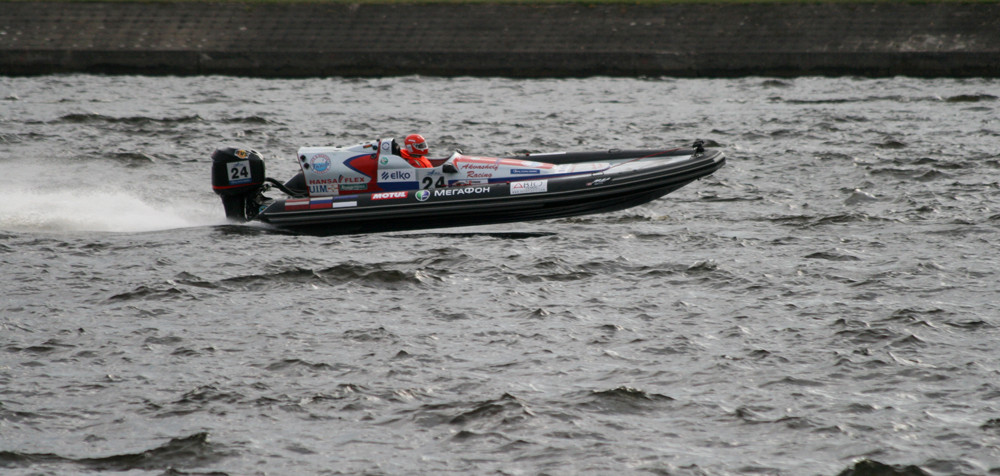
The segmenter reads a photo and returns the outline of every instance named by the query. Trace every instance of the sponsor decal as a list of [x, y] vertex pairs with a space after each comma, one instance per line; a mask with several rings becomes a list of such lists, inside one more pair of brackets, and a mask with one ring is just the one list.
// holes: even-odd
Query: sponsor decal
[[331, 159], [327, 156], [323, 154], [317, 154], [310, 159], [310, 163], [314, 171], [321, 174], [326, 172], [329, 170], [331, 163]]
[[455, 160], [454, 163], [457, 164], [459, 169], [464, 170], [477, 170], [481, 171], [485, 170], [498, 171], [500, 163], [500, 159], [465, 158], [464, 158], [463, 159]]
[[434, 197], [441, 197], [458, 196], [472, 194], [483, 194], [491, 192], [489, 187], [465, 187], [463, 188], [454, 188], [434, 189], [433, 194]]
[[338, 184], [353, 183], [365, 183], [369, 181], [369, 177], [365, 176], [348, 176], [340, 175], [337, 180]]
[[382, 156], [379, 161], [381, 165], [385, 165], [388, 164], [388, 160], [389, 161], [387, 156]]
[[427, 200], [430, 196], [431, 194], [429, 190], [421, 190], [417, 192], [414, 195], [417, 200], [422, 202]]
[[382, 150], [387, 151], [390, 149], [390, 143], [388, 142], [383, 142], [381, 145]]
[[409, 192], [403, 191], [398, 192], [390, 192], [374, 193], [370, 196], [372, 200], [397, 199], [407, 198]]
[[366, 190], [369, 186], [364, 182], [368, 182], [368, 177], [360, 176], [347, 176], [341, 175], [336, 178], [312, 178], [307, 181], [309, 188], [311, 194], [317, 194], [330, 193], [334, 194], [339, 193], [339, 190]]
[[587, 182], [587, 186], [592, 186], [603, 185], [609, 183], [612, 179], [612, 177], [602, 177], [588, 183]]
[[368, 177], [364, 176], [347, 176], [341, 175], [336, 178], [308, 179], [308, 185], [333, 185], [349, 183], [365, 183], [368, 181]]
[[510, 182], [510, 194], [513, 195], [539, 193], [547, 192], [547, 180], [536, 180], [532, 181], [528, 181]]
[[335, 202], [332, 204], [332, 208], [337, 208], [356, 207], [357, 205], [357, 201], [338, 201], [340, 202]]
[[245, 159], [249, 156], [249, 152], [247, 150], [239, 149], [241, 150], [236, 150], [235, 153], [236, 157], [240, 158], [241, 159]]
[[513, 167], [510, 171], [510, 175], [536, 175], [542, 173], [540, 169], [553, 169], [553, 164], [544, 164], [539, 162], [510, 159], [506, 159], [474, 157], [464, 157], [454, 161], [453, 164], [469, 178], [493, 178], [494, 174], [498, 173], [501, 166], [508, 167]]
[[336, 179], [328, 178], [322, 179], [312, 179], [308, 180], [309, 185], [332, 185], [338, 183]]
[[380, 172], [380, 181], [385, 182], [414, 181], [415, 179], [415, 174], [413, 171], [401, 170], [392, 170], [388, 171], [384, 171]]

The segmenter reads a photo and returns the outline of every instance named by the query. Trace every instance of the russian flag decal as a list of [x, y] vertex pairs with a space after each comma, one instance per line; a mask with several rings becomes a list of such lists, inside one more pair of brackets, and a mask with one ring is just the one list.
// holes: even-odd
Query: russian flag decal
[[332, 208], [333, 198], [331, 197], [324, 197], [322, 198], [315, 198], [311, 199], [309, 207], [311, 209], [317, 209]]

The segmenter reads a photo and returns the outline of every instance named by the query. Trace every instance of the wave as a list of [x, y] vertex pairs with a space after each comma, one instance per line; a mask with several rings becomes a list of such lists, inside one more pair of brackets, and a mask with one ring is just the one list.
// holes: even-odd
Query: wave
[[264, 117], [253, 115], [254, 116], [231, 117], [221, 119], [219, 122], [227, 124], [240, 124], [261, 125], [274, 124], [274, 122]]
[[241, 289], [256, 289], [262, 286], [267, 287], [278, 284], [295, 284], [312, 283], [326, 285], [332, 285], [343, 283], [379, 289], [404, 289], [421, 285], [426, 281], [438, 280], [437, 271], [403, 263], [400, 269], [394, 269], [394, 265], [390, 263], [374, 265], [356, 262], [347, 262], [323, 269], [315, 269], [296, 266], [271, 272], [232, 277], [222, 280], [225, 285]]
[[91, 124], [95, 123], [116, 124], [122, 124], [134, 126], [146, 124], [180, 124], [204, 122], [204, 119], [197, 115], [174, 117], [156, 117], [138, 116], [116, 117], [95, 113], [75, 113], [61, 116], [55, 120], [47, 122], [49, 124]]
[[951, 96], [945, 99], [946, 102], [966, 103], [970, 102], [993, 101], [1000, 99], [1000, 97], [989, 94], [960, 94], [962, 95]]
[[990, 94], [981, 93], [979, 94], [963, 94], [946, 97], [933, 96], [913, 97], [897, 95], [852, 97], [834, 98], [804, 99], [786, 99], [779, 96], [773, 96], [769, 98], [772, 102], [781, 102], [792, 105], [848, 104], [857, 103], [884, 102], [898, 103], [929, 102], [968, 103], [995, 101], [1000, 98]]
[[580, 408], [606, 414], [638, 414], [651, 412], [660, 408], [664, 405], [674, 401], [672, 397], [626, 386], [621, 386], [612, 389], [583, 392], [571, 395], [567, 398], [577, 401], [576, 406]]
[[130, 453], [94, 458], [70, 458], [51, 453], [31, 453], [8, 451], [0, 451], [0, 466], [9, 468], [59, 464], [74, 465], [90, 471], [94, 471], [173, 470], [173, 468], [198, 468], [213, 464], [232, 455], [225, 446], [208, 441], [208, 433], [203, 432], [184, 437], [175, 438], [160, 446], [137, 453]]
[[780, 225], [807, 228], [831, 225], [839, 225], [853, 223], [865, 223], [874, 222], [891, 223], [896, 220], [874, 216], [864, 213], [838, 213], [830, 215], [780, 215], [762, 218], [761, 220]]
[[930, 474], [918, 467], [913, 465], [889, 465], [874, 460], [866, 459], [862, 459], [836, 476], [930, 476]]
[[464, 254], [456, 257], [429, 258], [412, 261], [377, 263], [369, 264], [351, 261], [324, 268], [313, 268], [294, 265], [283, 266], [273, 270], [222, 278], [217, 280], [205, 279], [183, 272], [171, 279], [141, 284], [130, 290], [117, 293], [107, 298], [105, 303], [154, 300], [160, 301], [187, 300], [197, 300], [218, 291], [257, 291], [274, 289], [275, 287], [309, 285], [326, 287], [348, 284], [354, 287], [361, 287], [379, 290], [405, 290], [441, 282], [451, 273], [452, 263], [460, 263], [470, 258]]
[[[421, 426], [430, 427], [441, 425], [459, 426], [469, 433], [473, 430], [492, 431], [518, 424], [535, 417], [535, 412], [524, 402], [511, 394], [505, 393], [499, 397], [483, 401], [439, 403], [422, 405], [415, 409], [407, 410], [396, 417], [390, 419], [383, 424], [397, 421], [401, 418], [410, 419]], [[457, 436], [460, 440], [466, 436]]]

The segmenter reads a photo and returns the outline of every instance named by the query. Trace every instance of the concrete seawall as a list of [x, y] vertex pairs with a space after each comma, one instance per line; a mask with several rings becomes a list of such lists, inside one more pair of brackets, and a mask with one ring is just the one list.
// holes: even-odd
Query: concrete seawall
[[224, 74], [269, 77], [352, 76], [411, 74], [446, 75], [490, 75], [520, 77], [605, 75], [737, 76], [741, 75], [1000, 76], [1000, 3], [882, 3], [599, 5], [569, 4], [282, 4], [171, 2], [152, 3], [0, 2], [0, 75], [22, 75], [73, 72], [160, 74]]

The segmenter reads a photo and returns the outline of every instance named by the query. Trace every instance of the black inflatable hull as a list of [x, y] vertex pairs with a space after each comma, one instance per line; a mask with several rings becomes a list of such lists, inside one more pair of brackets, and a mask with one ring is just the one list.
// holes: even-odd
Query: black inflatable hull
[[634, 163], [617, 173], [616, 168], [600, 173], [518, 182], [475, 185], [427, 190], [360, 194], [321, 198], [276, 200], [261, 211], [255, 219], [279, 228], [302, 233], [327, 235], [397, 231], [493, 224], [548, 219], [618, 211], [655, 200], [719, 169], [726, 160], [720, 151], [695, 152], [691, 149], [666, 151], [614, 151], [591, 153], [576, 153], [527, 158], [557, 164], [633, 159]]

